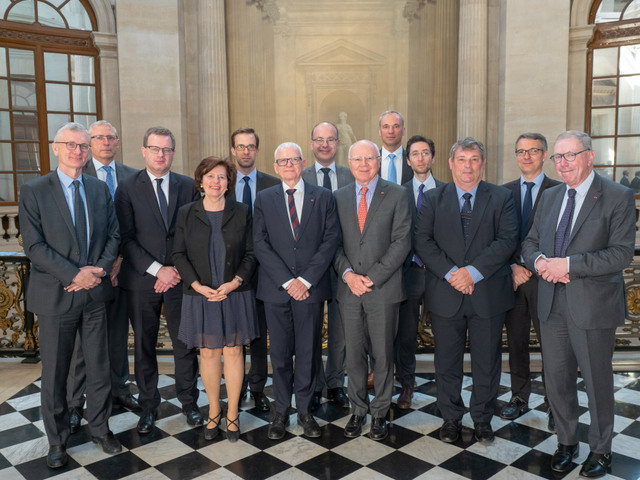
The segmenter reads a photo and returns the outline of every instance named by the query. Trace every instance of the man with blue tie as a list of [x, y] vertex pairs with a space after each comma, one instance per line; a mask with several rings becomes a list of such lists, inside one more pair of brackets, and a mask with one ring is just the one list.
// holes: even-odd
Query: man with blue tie
[[413, 176], [413, 171], [407, 163], [407, 153], [402, 144], [402, 139], [406, 132], [404, 121], [404, 117], [398, 112], [394, 110], [389, 110], [382, 113], [379, 118], [379, 134], [382, 141], [382, 147], [380, 151], [381, 158], [380, 175], [383, 179], [389, 181], [398, 185], [402, 185], [411, 180]]

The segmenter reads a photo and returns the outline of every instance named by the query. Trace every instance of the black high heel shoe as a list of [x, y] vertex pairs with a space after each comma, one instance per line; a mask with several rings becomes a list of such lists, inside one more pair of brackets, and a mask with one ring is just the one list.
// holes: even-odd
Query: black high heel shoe
[[[204, 427], [204, 440], [210, 441], [216, 438], [219, 433], [219, 426], [222, 416], [222, 410], [213, 418], [208, 417]], [[216, 427], [210, 428], [206, 428], [210, 423], [214, 423]]]
[[[240, 436], [239, 417], [239, 416], [234, 420], [230, 420], [227, 416], [227, 438], [230, 442], [234, 443], [237, 442]], [[233, 431], [229, 429], [229, 425], [233, 425], [238, 429], [234, 431]]]

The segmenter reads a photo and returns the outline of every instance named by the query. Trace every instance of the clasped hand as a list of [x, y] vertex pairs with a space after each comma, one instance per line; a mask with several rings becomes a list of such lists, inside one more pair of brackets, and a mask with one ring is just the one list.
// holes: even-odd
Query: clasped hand
[[471, 275], [468, 271], [466, 267], [462, 267], [452, 272], [448, 281], [451, 286], [458, 291], [464, 294], [470, 295], [473, 293], [475, 284]]
[[369, 277], [364, 275], [360, 275], [350, 271], [344, 275], [344, 279], [349, 287], [353, 294], [359, 297], [366, 293], [371, 292], [374, 284]]
[[66, 287], [64, 291], [70, 292], [74, 292], [82, 290], [88, 290], [95, 287], [101, 283], [104, 272], [103, 268], [92, 266], [80, 267], [80, 270], [73, 280], [71, 284]]
[[554, 283], [568, 283], [570, 282], [568, 270], [568, 262], [566, 258], [562, 257], [550, 258], [540, 257], [536, 262], [536, 268], [540, 276], [546, 281]]

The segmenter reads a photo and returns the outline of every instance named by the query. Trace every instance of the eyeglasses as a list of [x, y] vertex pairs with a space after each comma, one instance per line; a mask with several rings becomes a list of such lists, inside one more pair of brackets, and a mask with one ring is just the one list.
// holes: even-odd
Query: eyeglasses
[[174, 152], [174, 148], [169, 148], [167, 147], [163, 148], [156, 146], [146, 146], [143, 148], [146, 148], [154, 154], [157, 154], [162, 153], [162, 155], [168, 155]]
[[364, 162], [367, 163], [372, 163], [380, 159], [380, 156], [369, 155], [365, 157], [358, 156], [349, 158], [349, 161], [355, 164], [359, 164]]
[[431, 152], [426, 150], [421, 152], [415, 151], [413, 152], [409, 155], [411, 159], [416, 160], [421, 157], [427, 157], [431, 156]]
[[101, 141], [106, 140], [109, 142], [113, 142], [119, 138], [117, 136], [109, 135], [96, 135], [89, 137], [93, 140], [94, 139], [98, 141]]
[[52, 143], [59, 144], [65, 144], [67, 148], [68, 151], [75, 151], [76, 147], [79, 147], [81, 152], [86, 152], [89, 150], [90, 146], [89, 144], [80, 144], [73, 142], [54, 142]]
[[327, 144], [332, 144], [336, 143], [338, 139], [334, 137], [324, 138], [319, 137], [311, 140], [318, 146], [319, 146], [323, 145], [326, 141]]
[[275, 159], [275, 163], [280, 166], [285, 166], [289, 163], [293, 166], [297, 165], [302, 161], [302, 157], [293, 157], [291, 158]]
[[573, 153], [575, 152], [567, 152], [563, 154], [556, 154], [552, 155], [549, 157], [555, 164], [559, 164], [562, 160], [563, 158], [568, 162], [573, 162], [577, 156], [578, 155], [587, 151], [588, 151], [592, 150], [587, 148], [579, 152]]
[[532, 148], [527, 150], [523, 149], [519, 149], [515, 151], [516, 155], [519, 157], [524, 157], [528, 152], [529, 156], [533, 156], [543, 152], [543, 150], [538, 148]]
[[250, 152], [256, 151], [257, 150], [257, 146], [255, 144], [245, 145], [240, 144], [235, 146], [235, 149], [241, 152], [245, 150], [245, 149], [249, 151]]

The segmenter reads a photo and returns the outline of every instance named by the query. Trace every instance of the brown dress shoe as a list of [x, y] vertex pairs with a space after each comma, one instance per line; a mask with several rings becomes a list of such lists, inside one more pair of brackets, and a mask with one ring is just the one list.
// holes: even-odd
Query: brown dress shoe
[[397, 403], [398, 408], [403, 409], [407, 409], [411, 408], [412, 397], [414, 389], [410, 387], [403, 387], [399, 396], [396, 403]]
[[374, 386], [374, 374], [372, 370], [368, 375], [367, 380], [367, 387], [369, 388], [373, 388]]

